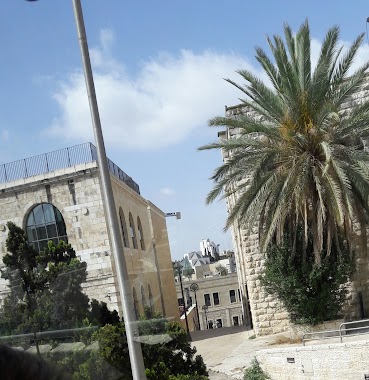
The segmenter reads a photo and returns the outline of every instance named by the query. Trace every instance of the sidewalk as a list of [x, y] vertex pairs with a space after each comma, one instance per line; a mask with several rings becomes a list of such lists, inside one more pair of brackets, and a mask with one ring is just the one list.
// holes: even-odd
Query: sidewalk
[[[209, 378], [212, 380], [239, 380], [243, 379], [245, 369], [250, 366], [250, 363], [259, 350], [295, 347], [302, 347], [302, 342], [292, 343], [287, 341], [288, 333], [284, 333], [248, 339], [254, 335], [253, 331], [246, 331], [244, 328], [239, 327], [235, 328], [225, 328], [214, 330], [210, 330], [195, 332], [191, 333], [193, 341], [191, 344], [197, 348], [197, 353], [202, 356], [209, 372]], [[326, 346], [331, 348], [332, 344], [340, 343], [338, 336], [323, 340], [314, 340], [306, 342], [307, 346]], [[345, 347], [345, 343], [353, 343], [363, 341], [368, 341], [368, 334], [352, 336], [344, 335], [342, 346]]]
[[210, 331], [210, 330], [193, 333], [191, 334], [193, 339], [192, 345], [196, 347], [198, 353], [203, 357], [204, 361], [207, 366], [211, 380], [220, 380], [243, 379], [244, 371], [249, 366], [251, 361], [255, 356], [255, 352], [267, 348], [277, 347], [281, 345], [270, 345], [277, 340], [279, 336], [287, 334], [280, 334], [261, 337], [254, 339], [248, 339], [254, 334], [253, 331], [247, 331], [243, 328], [223, 328], [223, 335], [219, 335], [221, 331]]

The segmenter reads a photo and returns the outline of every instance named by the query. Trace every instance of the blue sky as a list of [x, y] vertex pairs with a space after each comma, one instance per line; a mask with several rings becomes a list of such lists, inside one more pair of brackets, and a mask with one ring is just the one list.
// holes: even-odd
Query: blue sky
[[[135, 2], [90, 0], [83, 2], [86, 26], [93, 65], [97, 92], [108, 155], [118, 165], [139, 183], [142, 195], [156, 204], [165, 212], [182, 211], [182, 220], [167, 219], [173, 257], [178, 258], [188, 251], [198, 250], [200, 238], [209, 238], [225, 249], [233, 248], [230, 235], [222, 232], [226, 216], [226, 206], [222, 201], [206, 207], [204, 199], [212, 184], [207, 178], [221, 161], [220, 152], [197, 152], [196, 148], [216, 139], [218, 130], [207, 127], [207, 122], [210, 117], [224, 114], [224, 106], [237, 104], [239, 93], [222, 80], [226, 76], [237, 80], [236, 69], [247, 68], [261, 74], [253, 55], [255, 46], [261, 46], [267, 50], [265, 36], [282, 33], [283, 23], [288, 22], [295, 31], [307, 17], [311, 27], [313, 54], [318, 54], [320, 42], [330, 26], [340, 25], [342, 42], [347, 45], [360, 33], [366, 31], [366, 19], [369, 15], [369, 2], [357, 0], [354, 5], [332, 1], [268, 1], [250, 2], [238, 0], [139, 1]], [[0, 163], [7, 162], [87, 141], [93, 141], [91, 125], [71, 1], [41, 0], [37, 2], [27, 2], [23, 0], [1, 0], [0, 20], [1, 69], [0, 74]], [[369, 49], [367, 39], [359, 53], [358, 64], [369, 58]]]

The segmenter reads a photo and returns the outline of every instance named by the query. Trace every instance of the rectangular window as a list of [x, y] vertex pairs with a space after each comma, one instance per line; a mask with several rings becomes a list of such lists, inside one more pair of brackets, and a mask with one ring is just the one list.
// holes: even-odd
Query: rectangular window
[[240, 289], [238, 289], [238, 296], [240, 302], [241, 300], [241, 298]]
[[178, 305], [180, 306], [184, 306], [184, 302], [183, 298], [178, 298]]
[[231, 290], [229, 291], [230, 301], [231, 303], [235, 303], [236, 301], [236, 295], [235, 290]]
[[206, 306], [211, 306], [210, 294], [204, 294], [204, 302]]
[[219, 293], [217, 292], [215, 293], [213, 293], [213, 299], [214, 305], [218, 305], [220, 304]]

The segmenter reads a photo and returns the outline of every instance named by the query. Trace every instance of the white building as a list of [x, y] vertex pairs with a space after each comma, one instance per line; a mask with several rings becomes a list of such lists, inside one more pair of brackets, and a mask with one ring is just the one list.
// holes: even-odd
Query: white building
[[218, 259], [220, 254], [219, 249], [219, 245], [217, 245], [212, 241], [211, 241], [208, 239], [202, 239], [200, 242], [200, 249], [202, 256], [207, 256], [211, 257], [216, 260]]

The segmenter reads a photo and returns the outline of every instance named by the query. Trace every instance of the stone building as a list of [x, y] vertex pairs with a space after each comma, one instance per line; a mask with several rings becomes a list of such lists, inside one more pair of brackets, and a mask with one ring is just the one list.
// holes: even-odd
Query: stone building
[[[0, 166], [0, 259], [6, 252], [5, 244], [7, 233], [6, 222], [11, 221], [20, 226], [27, 232], [28, 240], [37, 249], [42, 249], [49, 240], [67, 240], [74, 249], [81, 260], [87, 263], [87, 281], [83, 287], [88, 296], [107, 303], [110, 309], [117, 309], [122, 316], [121, 306], [100, 188], [99, 170], [96, 159], [96, 149], [90, 142], [65, 149], [29, 158]], [[117, 166], [109, 160], [109, 167], [116, 209], [120, 225], [125, 257], [136, 315], [142, 313], [145, 304], [169, 317], [179, 318], [166, 225], [165, 215], [160, 209], [140, 195], [139, 186]], [[5, 280], [0, 279], [0, 300], [8, 291]]]
[[[288, 314], [282, 306], [280, 302], [264, 292], [260, 282], [260, 276], [263, 272], [264, 259], [259, 250], [257, 227], [252, 232], [244, 230], [238, 222], [234, 222], [231, 227], [231, 231], [235, 253], [237, 272], [245, 322], [253, 327], [257, 335], [271, 334], [289, 330], [294, 327], [289, 321]], [[356, 272], [349, 286], [349, 293], [343, 311], [343, 318], [348, 321], [369, 316], [369, 256], [364, 252], [356, 252]], [[341, 114], [348, 112], [354, 107], [369, 99], [369, 80], [359, 95], [347, 102]], [[226, 107], [226, 116], [235, 118], [242, 113], [250, 114], [249, 110], [241, 106]], [[218, 137], [224, 139], [230, 139], [237, 136], [237, 130], [227, 130], [218, 133]], [[232, 208], [240, 194], [236, 192], [227, 198], [227, 207], [228, 211]], [[224, 162], [228, 159], [227, 153], [223, 151], [222, 156]]]
[[[206, 278], [200, 278], [193, 280], [183, 279], [183, 283], [184, 299], [182, 295], [179, 281], [176, 281], [176, 287], [178, 303], [180, 307], [186, 305], [189, 310], [190, 318], [195, 319], [188, 325], [199, 328], [196, 319], [196, 298], [197, 300], [197, 307], [199, 315], [200, 326], [200, 330], [224, 327], [238, 326], [244, 323], [241, 302], [241, 295], [238, 286], [238, 280], [236, 274], [230, 274], [225, 276], [214, 276]], [[191, 284], [197, 283], [198, 287], [195, 298], [195, 294], [191, 289]]]

